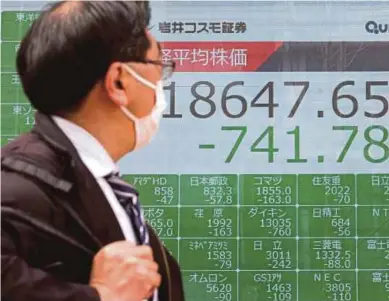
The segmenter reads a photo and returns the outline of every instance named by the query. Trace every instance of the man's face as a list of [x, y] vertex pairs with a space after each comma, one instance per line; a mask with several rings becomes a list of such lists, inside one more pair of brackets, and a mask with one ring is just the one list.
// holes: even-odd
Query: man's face
[[150, 114], [154, 106], [156, 98], [156, 90], [150, 87], [141, 82], [126, 70], [126, 66], [130, 67], [133, 71], [145, 80], [154, 85], [162, 79], [162, 67], [159, 63], [161, 60], [161, 56], [159, 44], [151, 34], [147, 33], [148, 38], [150, 42], [150, 46], [146, 54], [145, 59], [158, 63], [154, 64], [152, 63], [122, 62], [114, 62], [109, 68], [106, 75], [104, 83], [104, 88], [108, 97], [118, 109], [121, 106], [126, 107], [132, 114], [139, 118], [146, 116]]
[[[151, 139], [148, 135], [153, 135], [158, 127], [161, 111], [165, 104], [162, 98], [158, 98], [160, 103], [156, 104], [157, 92], [160, 93], [160, 81], [163, 80], [163, 71], [169, 75], [174, 71], [174, 63], [161, 63], [161, 53], [159, 45], [153, 36], [148, 33], [147, 36], [150, 42], [150, 46], [146, 54], [143, 62], [116, 62], [112, 63], [107, 72], [103, 85], [103, 90], [100, 90], [103, 95], [103, 102], [100, 103], [103, 109], [103, 113], [112, 123], [115, 133], [120, 127], [126, 134], [129, 129], [128, 135], [129, 149], [133, 149], [138, 146], [143, 145]], [[150, 116], [150, 118], [144, 120], [146, 124], [138, 122], [141, 117]], [[157, 104], [155, 114], [151, 118], [152, 111]], [[142, 129], [136, 129], [141, 123]], [[141, 138], [135, 135], [142, 133]], [[116, 135], [111, 138], [115, 139]]]
[[[129, 83], [126, 90], [126, 81], [123, 85], [128, 99], [129, 100], [126, 106], [135, 116], [142, 117], [150, 114], [151, 111], [155, 104], [156, 97], [156, 91], [142, 83], [131, 75], [127, 73], [124, 76]], [[162, 66], [149, 63], [137, 63], [131, 62], [127, 65], [139, 75], [154, 85], [162, 79]], [[161, 58], [161, 54], [159, 45], [155, 39], [151, 34], [148, 34], [151, 45], [146, 54], [145, 58], [148, 60], [160, 62]]]

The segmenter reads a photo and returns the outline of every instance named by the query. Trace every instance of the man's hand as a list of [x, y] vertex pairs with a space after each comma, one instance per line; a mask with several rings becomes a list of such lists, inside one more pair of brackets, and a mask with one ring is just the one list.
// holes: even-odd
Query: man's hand
[[161, 277], [158, 271], [158, 265], [153, 259], [152, 249], [148, 246], [137, 246], [130, 242], [126, 241], [119, 241], [106, 246], [99, 251], [94, 258], [91, 275], [90, 285], [97, 289], [102, 301], [140, 301], [149, 298], [159, 286], [161, 282]]

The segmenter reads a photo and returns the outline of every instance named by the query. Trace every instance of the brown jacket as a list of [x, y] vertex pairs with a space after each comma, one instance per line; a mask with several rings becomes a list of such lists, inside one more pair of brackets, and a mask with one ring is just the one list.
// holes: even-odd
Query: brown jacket
[[[83, 163], [71, 143], [49, 116], [37, 113], [35, 126], [32, 131], [21, 136], [2, 148], [1, 195], [1, 252], [2, 258], [1, 277], [2, 281], [1, 300], [7, 301], [100, 301], [97, 291], [88, 285], [93, 257], [103, 246], [115, 241], [125, 239], [112, 210], [97, 182]], [[151, 245], [163, 279], [159, 293], [159, 301], [184, 301], [184, 296], [181, 275], [177, 262], [163, 246], [153, 231], [149, 228]]]

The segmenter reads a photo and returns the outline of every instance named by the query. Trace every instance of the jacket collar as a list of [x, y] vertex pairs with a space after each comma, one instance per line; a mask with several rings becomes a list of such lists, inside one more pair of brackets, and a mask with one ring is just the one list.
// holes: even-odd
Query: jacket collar
[[52, 147], [61, 153], [61, 154], [66, 155], [69, 159], [71, 158], [78, 157], [77, 151], [71, 142], [56, 124], [49, 115], [44, 114], [40, 112], [37, 112], [35, 118], [35, 125], [32, 131], [38, 134]]
[[82, 212], [84, 212], [83, 217], [79, 219], [79, 222], [85, 220], [87, 227], [98, 238], [102, 245], [115, 241], [124, 240], [124, 235], [116, 218], [100, 187], [94, 177], [88, 169], [83, 163], [76, 149], [71, 142], [62, 131], [55, 123], [50, 116], [37, 112], [36, 115], [36, 123], [32, 131], [36, 133], [57, 152], [66, 158], [64, 164], [69, 164], [67, 170], [71, 170], [71, 172], [64, 174], [67, 180], [74, 184], [74, 188], [77, 189], [77, 196], [74, 196], [81, 201], [76, 204], [74, 200], [69, 201]]

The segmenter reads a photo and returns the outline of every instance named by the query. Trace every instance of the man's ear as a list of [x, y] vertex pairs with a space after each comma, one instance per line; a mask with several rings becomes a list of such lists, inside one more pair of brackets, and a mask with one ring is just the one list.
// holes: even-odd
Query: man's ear
[[124, 89], [123, 86], [122, 82], [119, 80], [117, 80], [116, 83], [116, 85], [118, 89], [122, 89], [123, 90]]
[[126, 75], [121, 63], [116, 62], [111, 64], [106, 73], [104, 82], [104, 86], [110, 99], [118, 106], [124, 106], [128, 105], [129, 99], [124, 87], [123, 80]]

